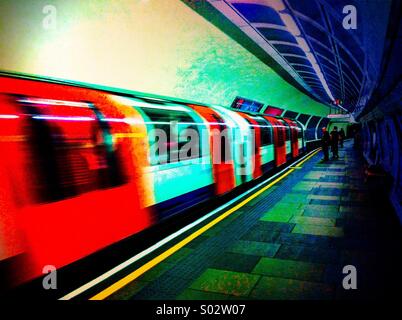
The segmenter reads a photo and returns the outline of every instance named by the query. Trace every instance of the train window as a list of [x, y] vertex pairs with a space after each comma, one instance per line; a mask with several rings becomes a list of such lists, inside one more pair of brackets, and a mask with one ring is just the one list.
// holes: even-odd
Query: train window
[[298, 136], [299, 139], [302, 139], [303, 138], [303, 134], [302, 129], [298, 124], [297, 128]]
[[299, 126], [296, 122], [292, 121], [290, 122], [286, 122], [288, 126], [290, 129], [291, 137], [292, 141], [298, 140], [297, 139], [302, 137], [301, 134], [301, 130]]
[[261, 127], [261, 144], [262, 146], [266, 146], [272, 144], [272, 139], [271, 128], [266, 126], [265, 127]]
[[94, 109], [89, 104], [66, 101], [38, 99], [34, 98], [19, 98], [18, 101], [29, 120], [29, 146], [32, 151], [31, 165], [35, 167], [38, 174], [36, 193], [40, 202], [47, 202], [60, 200], [98, 189], [120, 185], [126, 182], [123, 174], [120, 169], [118, 161], [110, 143], [111, 139], [106, 122], [100, 122]]
[[300, 114], [298, 118], [297, 119], [298, 121], [304, 125], [305, 125], [311, 116], [306, 114]]
[[316, 128], [321, 118], [317, 116], [312, 116], [307, 125], [306, 133], [305, 134], [306, 140], [315, 140], [316, 138]]
[[[153, 125], [154, 130], [149, 136], [149, 140], [151, 148], [151, 165], [156, 165], [181, 161], [191, 159], [198, 158], [202, 155], [199, 126], [187, 112], [177, 110], [152, 108], [142, 107], [141, 109], [150, 120], [149, 124]], [[197, 137], [195, 148], [191, 148], [184, 156], [180, 151], [184, 150], [183, 147]]]
[[283, 118], [284, 117], [292, 119], [296, 119], [296, 117], [297, 117], [299, 113], [297, 112], [292, 111], [288, 110], [283, 114]]
[[284, 130], [285, 132], [283, 125], [276, 124], [278, 125], [275, 125], [279, 128], [277, 128], [278, 138], [278, 146], [281, 146], [285, 144], [285, 134]]

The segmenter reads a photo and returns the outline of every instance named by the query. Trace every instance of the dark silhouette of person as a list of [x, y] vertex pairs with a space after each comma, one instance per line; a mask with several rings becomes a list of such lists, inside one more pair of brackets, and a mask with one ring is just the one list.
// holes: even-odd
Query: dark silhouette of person
[[345, 132], [343, 128], [341, 128], [339, 132], [339, 141], [340, 147], [344, 148], [343, 147], [344, 140], [346, 136]]
[[361, 137], [359, 128], [357, 127], [355, 127], [353, 131], [354, 139], [354, 147], [355, 149], [359, 149], [360, 147], [360, 141]]
[[330, 137], [329, 133], [326, 128], [327, 127], [323, 127], [322, 130], [322, 136], [321, 140], [322, 148], [324, 155], [324, 161], [328, 161], [329, 159], [329, 153]]
[[338, 159], [339, 158], [338, 151], [339, 138], [340, 136], [338, 131], [337, 130], [337, 126], [334, 126], [334, 127], [330, 134], [331, 138], [330, 137], [331, 143], [331, 147], [332, 155], [334, 159]]

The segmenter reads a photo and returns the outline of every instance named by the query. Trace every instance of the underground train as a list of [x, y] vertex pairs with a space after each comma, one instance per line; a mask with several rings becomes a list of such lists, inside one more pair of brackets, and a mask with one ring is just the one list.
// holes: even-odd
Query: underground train
[[[43, 266], [50, 265], [59, 268], [130, 236], [166, 218], [207, 200], [230, 192], [237, 187], [282, 166], [306, 152], [306, 144], [303, 126], [295, 120], [233, 110], [218, 106], [210, 106], [137, 95], [81, 85], [6, 74], [0, 74], [0, 262], [18, 260], [24, 267], [24, 272], [19, 270], [20, 282], [42, 275]], [[165, 133], [164, 139], [156, 133]]]

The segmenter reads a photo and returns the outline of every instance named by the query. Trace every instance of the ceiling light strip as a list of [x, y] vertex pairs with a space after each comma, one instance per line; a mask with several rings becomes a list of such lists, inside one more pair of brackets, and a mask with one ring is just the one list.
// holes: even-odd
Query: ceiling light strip
[[334, 101], [335, 99], [332, 94], [325, 79], [321, 69], [312, 51], [304, 38], [296, 22], [290, 14], [283, 12], [286, 10], [286, 6], [282, 0], [269, 0], [269, 6], [277, 11], [278, 14], [290, 33], [294, 36], [301, 49], [303, 50], [307, 58], [311, 64], [321, 82], [324, 89], [331, 101]]
[[[264, 36], [263, 36], [245, 19], [243, 17], [231, 4], [223, 0], [206, 0], [214, 7], [223, 14], [243, 32], [257, 44], [277, 62], [283, 68], [304, 88], [311, 94], [319, 100], [321, 99], [305, 82], [300, 76], [278, 52], [270, 44]], [[260, 4], [267, 5], [267, 2], [262, 0], [256, 0], [250, 1], [242, 0], [241, 3], [256, 3]], [[232, 3], [237, 1], [229, 1]]]

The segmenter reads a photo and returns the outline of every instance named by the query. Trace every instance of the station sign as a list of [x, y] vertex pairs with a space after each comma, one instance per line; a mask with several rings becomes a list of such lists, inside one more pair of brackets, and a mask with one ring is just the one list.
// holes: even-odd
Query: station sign
[[327, 117], [327, 118], [332, 119], [336, 119], [349, 120], [351, 119], [351, 115], [349, 114], [329, 114]]
[[279, 116], [283, 113], [284, 109], [278, 108], [273, 106], [269, 106], [265, 109], [264, 114], [266, 114], [274, 116]]
[[240, 97], [236, 97], [233, 102], [231, 106], [231, 108], [237, 109], [243, 111], [260, 112], [264, 104], [259, 102], [247, 99]]

